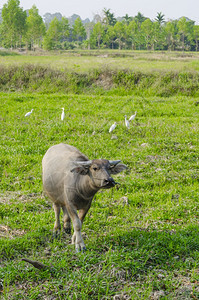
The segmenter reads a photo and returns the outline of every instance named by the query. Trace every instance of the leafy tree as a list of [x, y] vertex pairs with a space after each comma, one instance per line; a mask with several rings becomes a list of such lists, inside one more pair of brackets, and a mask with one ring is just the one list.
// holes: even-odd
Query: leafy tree
[[108, 26], [108, 28], [104, 37], [104, 41], [109, 48], [110, 46], [113, 50], [114, 47], [114, 43], [116, 38], [115, 28], [112, 26]]
[[136, 47], [139, 43], [139, 38], [138, 25], [135, 20], [133, 20], [128, 24], [127, 29], [127, 38], [131, 45], [132, 50], [133, 49], [136, 49]]
[[165, 32], [160, 23], [156, 21], [157, 22], [153, 22], [153, 26], [152, 43], [152, 49], [155, 50], [160, 50], [164, 49], [164, 43], [166, 36]]
[[85, 39], [86, 35], [86, 32], [83, 24], [80, 18], [79, 17], [75, 20], [72, 30], [73, 34], [73, 38], [77, 40], [78, 41], [83, 41], [81, 40]]
[[62, 17], [62, 18], [59, 22], [59, 26], [60, 30], [59, 34], [60, 42], [62, 43], [68, 39], [70, 32], [70, 28], [68, 19], [66, 17]]
[[103, 26], [101, 22], [99, 22], [95, 24], [93, 28], [93, 33], [92, 31], [91, 39], [97, 43], [97, 47], [100, 48], [101, 42], [102, 42], [105, 31], [104, 30], [104, 24]]
[[26, 13], [23, 9], [19, 7], [20, 3], [19, 0], [8, 0], [8, 2], [3, 6], [2, 13], [2, 19], [3, 19], [1, 27], [3, 38], [3, 42], [6, 47], [16, 48], [17, 46], [21, 47], [22, 40], [22, 36], [24, 35], [26, 27], [25, 28], [26, 21], [26, 17], [27, 17]]
[[59, 20], [56, 17], [50, 22], [49, 27], [44, 38], [44, 43], [43, 41], [44, 49], [47, 50], [52, 50], [58, 48], [60, 43], [60, 34], [61, 28]]
[[122, 48], [123, 43], [125, 42], [126, 38], [125, 26], [124, 26], [123, 22], [119, 22], [119, 21], [114, 25], [114, 29], [116, 37], [116, 42], [117, 42], [119, 46], [119, 50], [123, 49]]
[[184, 52], [185, 48], [185, 39], [190, 39], [191, 35], [191, 33], [193, 30], [193, 22], [189, 20], [189, 22], [185, 17], [181, 17], [177, 24], [177, 25], [180, 37], [180, 39], [182, 43], [182, 49]]
[[167, 22], [164, 29], [165, 29], [166, 39], [166, 43], [169, 50], [175, 50], [175, 45], [177, 37], [177, 21], [170, 21], [168, 22]]
[[26, 20], [26, 25], [27, 29], [26, 34], [26, 40], [31, 46], [32, 51], [34, 48], [35, 43], [39, 44], [45, 34], [46, 29], [43, 21], [42, 17], [39, 15], [38, 10], [34, 4], [31, 9], [28, 12], [29, 15], [28, 16]]
[[94, 25], [94, 23], [92, 22], [87, 23], [85, 24], [85, 28], [87, 40], [87, 46], [88, 50], [90, 50], [91, 44], [91, 33], [93, 29]]
[[151, 20], [150, 19], [146, 19], [141, 25], [141, 29], [144, 39], [146, 47], [149, 50], [150, 49], [153, 43], [153, 24]]
[[104, 8], [103, 11], [104, 16], [103, 23], [108, 26], [109, 24], [109, 26], [113, 26], [115, 25], [117, 21], [115, 17], [114, 18], [114, 14], [110, 12], [110, 9], [108, 9]]
[[194, 25], [193, 30], [193, 39], [195, 40], [196, 50], [197, 52], [199, 49], [199, 25]]

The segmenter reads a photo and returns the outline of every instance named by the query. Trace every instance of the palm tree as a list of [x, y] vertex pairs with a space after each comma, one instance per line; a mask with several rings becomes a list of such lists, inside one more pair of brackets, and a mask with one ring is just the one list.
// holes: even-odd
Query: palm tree
[[104, 23], [107, 25], [113, 26], [115, 25], [117, 20], [116, 19], [114, 16], [114, 13], [112, 13], [111, 14], [110, 9], [108, 9], [104, 8], [103, 11], [105, 17], [104, 18]]
[[131, 22], [133, 18], [131, 17], [127, 14], [126, 15], [122, 17], [125, 22], [127, 25]]
[[164, 19], [165, 15], [163, 14], [161, 13], [163, 12], [159, 12], [158, 14], [157, 12], [157, 15], [155, 19], [160, 25], [165, 22], [165, 17]]
[[136, 22], [140, 24], [146, 20], [147, 19], [143, 16], [145, 15], [142, 15], [139, 11], [138, 14], [134, 17], [136, 18], [134, 18]]

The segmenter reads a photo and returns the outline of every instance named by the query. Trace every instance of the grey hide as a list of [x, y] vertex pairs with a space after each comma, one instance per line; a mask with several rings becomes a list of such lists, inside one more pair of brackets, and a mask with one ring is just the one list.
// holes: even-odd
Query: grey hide
[[[60, 231], [61, 227], [59, 215], [60, 216], [61, 207], [63, 211], [63, 227], [66, 233], [71, 233], [71, 218], [74, 229], [74, 233], [72, 237], [72, 242], [75, 246], [77, 252], [86, 248], [81, 233], [81, 229], [83, 221], [91, 205], [92, 200], [97, 191], [101, 189], [107, 189], [112, 187], [116, 184], [110, 174], [116, 174], [126, 169], [126, 166], [118, 161], [111, 161], [104, 159], [98, 159], [90, 160], [75, 147], [61, 143], [62, 144], [55, 145], [48, 149], [42, 160], [43, 176], [43, 187], [45, 194], [47, 194], [52, 201], [55, 213], [55, 219], [54, 230], [56, 233]], [[77, 212], [78, 209], [79, 215]]]

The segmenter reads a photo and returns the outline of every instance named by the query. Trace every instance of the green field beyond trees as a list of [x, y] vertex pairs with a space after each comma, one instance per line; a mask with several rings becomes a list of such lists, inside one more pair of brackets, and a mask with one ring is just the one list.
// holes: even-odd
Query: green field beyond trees
[[[197, 54], [162, 53], [125, 51], [122, 57], [120, 51], [103, 51], [84, 51], [53, 53], [41, 56], [25, 55], [17, 55], [12, 52], [0, 52], [0, 92], [1, 116], [0, 175], [1, 181], [0, 204], [0, 298], [5, 299], [145, 299], [199, 299], [199, 187], [199, 167], [198, 163], [199, 143], [199, 66]], [[50, 146], [62, 142], [75, 146], [91, 159], [98, 158], [120, 160], [128, 166], [128, 170], [113, 177], [121, 184], [116, 188], [101, 191], [97, 194], [87, 215], [82, 230], [87, 252], [76, 253], [70, 236], [63, 233], [58, 239], [53, 239], [54, 214], [50, 200], [43, 195], [42, 189], [41, 166], [42, 157]], [[130, 117], [136, 110], [138, 114], [128, 130], [125, 126], [124, 115]], [[23, 260], [24, 258], [40, 262], [47, 267], [39, 270]], [[116, 120], [117, 126], [110, 135], [109, 128]], [[65, 108], [65, 120], [61, 121], [61, 107]], [[32, 109], [32, 114], [25, 118], [25, 114]]]

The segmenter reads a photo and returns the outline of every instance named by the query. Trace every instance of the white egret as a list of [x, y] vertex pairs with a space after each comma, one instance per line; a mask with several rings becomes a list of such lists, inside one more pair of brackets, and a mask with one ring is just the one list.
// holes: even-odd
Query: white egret
[[115, 121], [114, 124], [112, 124], [109, 130], [109, 134], [110, 133], [116, 128], [117, 123]]
[[61, 120], [63, 121], [65, 117], [64, 108], [62, 108]]
[[129, 121], [131, 121], [135, 119], [137, 112], [136, 110], [135, 113], [136, 114], [131, 115], [131, 118], [130, 116]]
[[125, 114], [125, 124], [128, 130], [130, 128], [130, 124], [128, 120], [127, 121], [127, 116]]
[[33, 111], [33, 109], [31, 109], [31, 111], [26, 113], [25, 116], [26, 117], [31, 115]]

